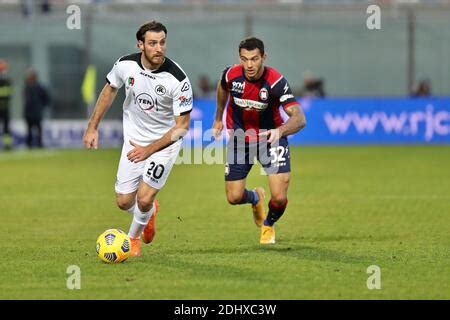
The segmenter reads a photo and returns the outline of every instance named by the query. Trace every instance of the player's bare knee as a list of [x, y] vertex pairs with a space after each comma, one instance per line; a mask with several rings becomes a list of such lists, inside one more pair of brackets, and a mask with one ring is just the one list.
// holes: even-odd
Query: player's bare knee
[[150, 195], [147, 195], [143, 197], [138, 197], [138, 205], [139, 209], [143, 212], [148, 212], [151, 208], [153, 203], [153, 199], [154, 197]]
[[138, 201], [138, 206], [141, 212], [147, 212], [151, 209], [152, 205], [152, 202], [147, 202], [149, 201], [140, 200], [142, 201]]
[[134, 203], [128, 199], [127, 198], [117, 197], [116, 199], [116, 203], [119, 209], [123, 210], [127, 210], [131, 208], [132, 207]]
[[236, 205], [240, 203], [242, 198], [242, 196], [241, 194], [233, 193], [227, 193], [227, 199], [228, 203], [232, 205]]
[[271, 198], [272, 203], [273, 203], [277, 206], [284, 206], [286, 204], [287, 200], [287, 199], [286, 195], [282, 194], [275, 194], [277, 195], [272, 195]]

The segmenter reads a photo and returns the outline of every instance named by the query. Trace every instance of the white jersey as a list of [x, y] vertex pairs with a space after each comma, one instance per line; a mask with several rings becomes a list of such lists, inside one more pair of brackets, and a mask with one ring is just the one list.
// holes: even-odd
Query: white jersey
[[125, 141], [131, 140], [136, 143], [146, 145], [158, 140], [175, 125], [174, 117], [188, 113], [192, 110], [193, 97], [191, 85], [187, 76], [178, 64], [166, 57], [164, 62], [157, 70], [149, 70], [144, 68], [141, 62], [141, 52], [119, 58], [106, 78], [108, 83], [113, 87], [119, 89], [125, 84], [126, 96], [123, 105], [123, 131]]

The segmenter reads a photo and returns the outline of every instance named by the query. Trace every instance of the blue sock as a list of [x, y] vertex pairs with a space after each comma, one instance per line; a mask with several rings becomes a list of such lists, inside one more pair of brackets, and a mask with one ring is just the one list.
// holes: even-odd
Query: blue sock
[[253, 190], [251, 191], [250, 191], [253, 195], [254, 197], [253, 202], [250, 202], [254, 205], [256, 205], [259, 200], [259, 197], [257, 192]]
[[246, 189], [245, 188], [242, 199], [239, 204], [251, 203], [251, 204], [255, 205], [259, 200], [258, 194], [253, 190], [250, 191]]

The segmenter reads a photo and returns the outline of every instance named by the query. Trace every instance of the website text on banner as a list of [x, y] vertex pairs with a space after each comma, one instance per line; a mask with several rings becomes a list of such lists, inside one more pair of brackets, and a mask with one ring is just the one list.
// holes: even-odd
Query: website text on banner
[[[301, 133], [289, 137], [290, 144], [440, 144], [450, 144], [450, 97], [438, 98], [338, 98], [316, 99], [299, 99], [307, 119], [307, 127]], [[45, 146], [52, 148], [79, 148], [83, 145], [81, 139], [85, 125], [85, 120], [45, 120], [43, 136]], [[214, 119], [215, 105], [214, 99], [196, 99], [194, 103], [194, 108], [191, 114], [192, 121], [190, 130], [184, 140], [184, 144], [189, 144], [194, 147], [208, 146], [213, 141], [210, 129]], [[103, 147], [118, 147], [122, 145], [122, 125], [120, 121], [114, 120], [105, 122], [99, 127]], [[15, 146], [21, 146], [25, 145], [25, 124], [19, 119], [11, 122], [11, 128]]]

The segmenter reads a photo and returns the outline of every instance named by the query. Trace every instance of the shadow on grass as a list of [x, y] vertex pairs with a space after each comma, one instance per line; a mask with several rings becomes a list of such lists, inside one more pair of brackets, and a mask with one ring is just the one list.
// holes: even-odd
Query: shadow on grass
[[311, 246], [289, 242], [289, 244], [261, 245], [257, 244], [253, 245], [241, 245], [233, 247], [218, 247], [192, 248], [186, 247], [181, 250], [170, 250], [164, 251], [164, 255], [175, 256], [189, 256], [193, 258], [197, 257], [200, 260], [210, 259], [203, 256], [211, 256], [211, 259], [219, 260], [221, 259], [244, 260], [248, 257], [250, 259], [270, 259], [273, 255], [282, 256], [288, 259], [292, 259], [300, 261], [308, 260], [313, 261], [326, 261], [336, 263], [365, 264], [370, 264], [374, 259], [374, 257], [368, 256], [361, 256], [348, 253], [351, 249], [343, 250], [333, 250], [318, 246]]
[[356, 244], [359, 242], [376, 242], [385, 241], [390, 240], [388, 241], [399, 239], [399, 237], [395, 235], [373, 236], [369, 234], [365, 235], [327, 235], [308, 238], [303, 238], [297, 239], [294, 241], [311, 242], [317, 243], [326, 242], [340, 242], [342, 241], [351, 242], [351, 244]]
[[336, 263], [365, 264], [367, 264], [373, 261], [373, 257], [355, 255], [349, 254], [343, 250], [339, 251], [335, 250], [331, 250], [326, 248], [291, 244], [278, 247], [273, 246], [269, 247], [265, 247], [261, 248], [261, 250], [273, 253], [280, 255], [287, 256], [301, 260], [320, 261], [326, 261]]

